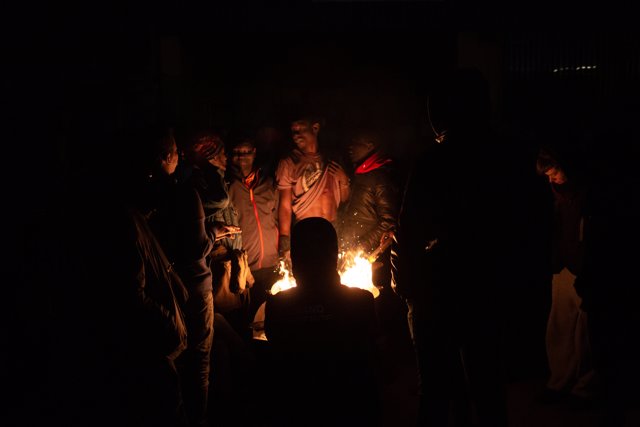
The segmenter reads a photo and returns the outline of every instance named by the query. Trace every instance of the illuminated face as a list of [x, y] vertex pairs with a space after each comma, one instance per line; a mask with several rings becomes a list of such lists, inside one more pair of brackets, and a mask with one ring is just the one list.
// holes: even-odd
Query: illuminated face
[[219, 153], [210, 159], [209, 158], [209, 163], [221, 170], [224, 171], [226, 170], [227, 161], [227, 157], [225, 152], [223, 148]]
[[298, 121], [294, 121], [291, 126], [292, 138], [297, 147], [304, 152], [314, 151], [317, 147], [317, 139], [320, 126], [318, 123], [312, 123], [306, 120], [300, 120]]
[[360, 163], [366, 159], [374, 149], [373, 143], [363, 137], [357, 137], [352, 140], [348, 147], [348, 153], [350, 160], [354, 163]]
[[172, 175], [175, 171], [178, 165], [179, 157], [176, 143], [174, 141], [171, 147], [170, 151], [166, 158], [162, 160], [162, 168], [168, 175]]
[[256, 155], [256, 148], [249, 143], [241, 143], [233, 149], [231, 160], [233, 165], [241, 169], [252, 168]]
[[556, 184], [560, 185], [566, 183], [567, 179], [567, 178], [564, 172], [561, 168], [555, 167], [551, 168], [545, 172], [545, 174], [548, 178], [550, 183]]

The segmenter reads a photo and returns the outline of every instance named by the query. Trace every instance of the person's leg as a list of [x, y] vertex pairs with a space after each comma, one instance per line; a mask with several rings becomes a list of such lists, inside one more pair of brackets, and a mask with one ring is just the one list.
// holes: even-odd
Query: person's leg
[[416, 300], [407, 300], [409, 326], [417, 362], [419, 397], [418, 420], [418, 426], [446, 426], [448, 421], [451, 398], [450, 369], [451, 355], [449, 354], [452, 347], [449, 336], [445, 331], [449, 330], [450, 325], [442, 325], [446, 320], [441, 318], [424, 303]]
[[576, 277], [565, 268], [559, 273], [554, 275], [552, 283], [552, 303], [547, 326], [546, 343], [550, 375], [547, 384], [547, 389], [560, 393], [568, 392], [575, 381], [578, 368], [579, 360], [576, 356], [576, 349], [575, 338], [577, 326], [579, 322], [580, 301], [573, 286]]
[[186, 409], [192, 426], [204, 426], [207, 422], [207, 413], [210, 367], [210, 354], [212, 346], [214, 330], [213, 325], [213, 295], [210, 291], [191, 295], [187, 303], [186, 314], [186, 319], [188, 334], [188, 347], [181, 360], [183, 364], [182, 379]]

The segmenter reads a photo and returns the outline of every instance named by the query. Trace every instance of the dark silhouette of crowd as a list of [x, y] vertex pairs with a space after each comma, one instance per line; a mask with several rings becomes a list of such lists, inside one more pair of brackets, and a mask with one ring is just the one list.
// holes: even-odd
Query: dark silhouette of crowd
[[[351, 127], [341, 149], [351, 164], [329, 151], [324, 116], [301, 108], [287, 120], [292, 144], [286, 149], [269, 147], [269, 136], [284, 129], [234, 133], [208, 126], [172, 127], [164, 123], [128, 128], [122, 134], [98, 140], [99, 148], [66, 184], [47, 244], [64, 239], [60, 246], [45, 248], [57, 257], [56, 286], [44, 310], [47, 370], [43, 378], [32, 372], [28, 378], [43, 385], [37, 416], [56, 426], [189, 426], [382, 425], [384, 409], [383, 379], [401, 331], [388, 327], [400, 316], [416, 358], [417, 426], [507, 427], [505, 331], [513, 269], [506, 265], [516, 252], [513, 212], [508, 151], [504, 139], [491, 126], [488, 83], [476, 69], [459, 69], [432, 83], [426, 103], [425, 134], [404, 160], [388, 154], [394, 138], [373, 123]], [[619, 143], [584, 156], [568, 149], [572, 133], [560, 137], [540, 142], [526, 172], [549, 190], [544, 220], [549, 243], [540, 257], [551, 290], [546, 343], [549, 379], [539, 401], [549, 405], [570, 400], [574, 408], [603, 405], [603, 426], [622, 426], [638, 392], [638, 290], [634, 278], [638, 220], [636, 152]], [[344, 257], [362, 253], [371, 267], [373, 291], [350, 287], [341, 278]], [[270, 289], [282, 276], [281, 267], [289, 267], [297, 286], [274, 294]], [[626, 138], [628, 129], [617, 129], [616, 138]], [[263, 329], [265, 339], [256, 339], [256, 328]]]

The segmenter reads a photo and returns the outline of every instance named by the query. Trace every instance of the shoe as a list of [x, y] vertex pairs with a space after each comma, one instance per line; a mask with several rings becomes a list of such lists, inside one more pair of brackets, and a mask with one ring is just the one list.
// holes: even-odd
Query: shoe
[[547, 405], [554, 404], [558, 404], [564, 402], [568, 396], [566, 394], [559, 391], [553, 390], [554, 389], [545, 388], [535, 399], [538, 403]]

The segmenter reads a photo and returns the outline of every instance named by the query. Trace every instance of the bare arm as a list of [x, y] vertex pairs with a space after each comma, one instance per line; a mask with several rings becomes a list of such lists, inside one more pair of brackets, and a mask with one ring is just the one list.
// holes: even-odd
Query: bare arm
[[329, 172], [338, 183], [340, 191], [340, 203], [346, 202], [349, 198], [350, 194], [350, 180], [346, 173], [340, 164], [334, 161], [331, 161], [328, 168]]
[[279, 190], [278, 215], [278, 221], [279, 235], [290, 236], [292, 215], [292, 189], [290, 188]]

